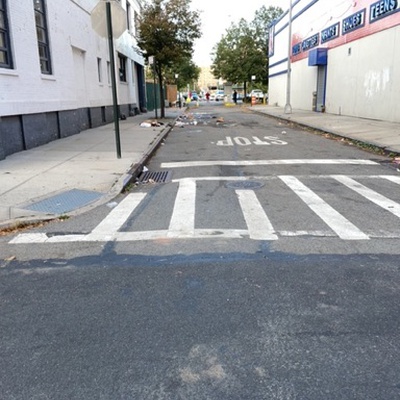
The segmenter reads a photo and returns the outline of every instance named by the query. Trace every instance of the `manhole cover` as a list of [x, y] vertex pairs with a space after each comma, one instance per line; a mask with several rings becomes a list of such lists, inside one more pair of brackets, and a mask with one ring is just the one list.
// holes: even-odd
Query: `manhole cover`
[[170, 171], [147, 171], [141, 173], [138, 178], [138, 182], [141, 183], [165, 183], [171, 181], [172, 172]]
[[254, 181], [237, 181], [233, 182], [228, 182], [226, 185], [227, 188], [234, 189], [243, 189], [252, 190], [260, 188], [264, 186], [264, 184], [260, 182]]

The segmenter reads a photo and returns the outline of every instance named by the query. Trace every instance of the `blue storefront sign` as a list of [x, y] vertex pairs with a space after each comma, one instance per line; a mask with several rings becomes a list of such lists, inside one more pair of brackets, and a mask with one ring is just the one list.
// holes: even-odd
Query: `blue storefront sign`
[[319, 45], [319, 33], [316, 34], [302, 41], [301, 47], [302, 51], [306, 51]]
[[364, 9], [346, 18], [342, 21], [342, 34], [346, 34], [359, 28], [363, 27], [365, 24], [365, 19], [366, 9]]
[[335, 24], [325, 29], [321, 32], [321, 44], [322, 44], [338, 37], [340, 33], [339, 26], [341, 25], [338, 23]]
[[295, 56], [301, 53], [301, 45], [302, 44], [299, 43], [295, 44], [292, 48], [292, 55]]
[[381, 0], [377, 2], [370, 5], [370, 21], [371, 23], [381, 19], [395, 12], [400, 10], [399, 3], [399, 1], [395, 0]]

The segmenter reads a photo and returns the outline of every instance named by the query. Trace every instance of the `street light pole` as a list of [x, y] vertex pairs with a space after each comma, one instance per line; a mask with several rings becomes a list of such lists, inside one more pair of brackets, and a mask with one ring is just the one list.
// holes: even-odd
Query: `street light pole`
[[114, 56], [113, 35], [112, 21], [111, 10], [111, 5], [108, 0], [106, 3], [107, 28], [108, 34], [109, 49], [111, 72], [112, 91], [113, 101], [113, 109], [115, 130], [116, 146], [117, 158], [120, 159], [121, 157], [120, 128], [119, 127], [119, 114], [118, 105], [117, 92], [115, 72], [115, 61]]
[[285, 114], [289, 114], [292, 113], [292, 108], [290, 99], [291, 89], [291, 62], [292, 40], [292, 0], [289, 0], [289, 11], [288, 40], [288, 51], [287, 74], [286, 103], [284, 111]]
[[179, 108], [181, 108], [181, 95], [179, 89], [178, 81], [179, 75], [177, 72], [175, 75], [177, 90], [178, 100]]

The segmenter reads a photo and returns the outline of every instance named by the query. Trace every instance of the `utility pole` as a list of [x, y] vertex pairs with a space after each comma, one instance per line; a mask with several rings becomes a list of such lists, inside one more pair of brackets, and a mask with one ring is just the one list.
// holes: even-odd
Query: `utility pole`
[[290, 99], [291, 91], [291, 63], [292, 41], [292, 0], [289, 0], [289, 13], [288, 36], [288, 51], [287, 74], [286, 103], [284, 111], [285, 114], [291, 114], [292, 112], [292, 108]]
[[154, 103], [155, 119], [159, 118], [158, 117], [157, 112], [157, 98], [156, 77], [155, 56], [150, 56], [148, 60], [149, 60], [149, 65], [152, 65], [153, 69], [153, 85]]
[[112, 91], [113, 101], [113, 106], [114, 122], [115, 130], [116, 146], [117, 158], [120, 159], [121, 157], [120, 128], [119, 125], [119, 108], [118, 104], [117, 91], [115, 71], [115, 62], [114, 55], [113, 36], [112, 19], [111, 10], [111, 4], [107, 0], [106, 5], [106, 11], [107, 27], [108, 35], [109, 49], [111, 72]]

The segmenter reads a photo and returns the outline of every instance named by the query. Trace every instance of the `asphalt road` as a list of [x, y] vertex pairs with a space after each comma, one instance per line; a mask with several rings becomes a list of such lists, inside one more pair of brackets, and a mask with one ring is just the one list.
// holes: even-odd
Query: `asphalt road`
[[114, 202], [64, 222], [53, 223], [1, 238], [0, 285], [0, 370], [0, 399], [266, 399], [363, 399], [400, 399], [399, 332], [400, 276], [398, 259], [400, 248], [398, 175], [384, 157], [367, 153], [346, 144], [238, 109], [216, 105], [196, 107], [170, 134], [148, 166], [149, 172], [169, 172], [165, 182], [146, 181], [132, 187]]

